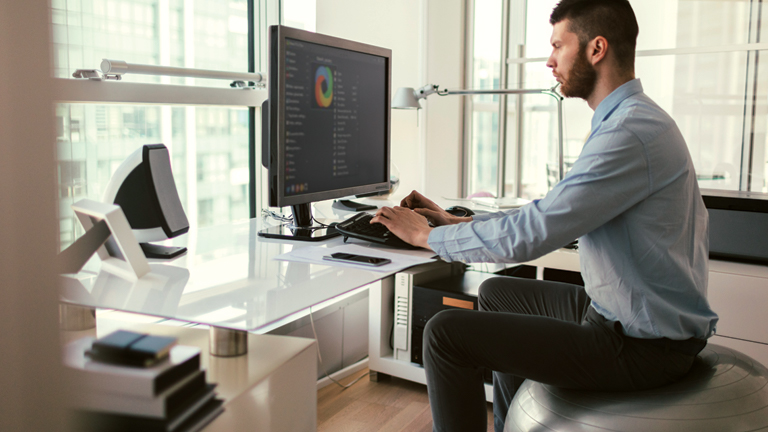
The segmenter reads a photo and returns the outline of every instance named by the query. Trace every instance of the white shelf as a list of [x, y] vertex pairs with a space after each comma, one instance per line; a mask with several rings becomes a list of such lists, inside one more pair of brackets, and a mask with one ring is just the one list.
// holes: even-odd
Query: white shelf
[[199, 347], [201, 351], [201, 369], [205, 369], [207, 382], [218, 384], [215, 391], [224, 402], [224, 412], [205, 428], [205, 432], [222, 431], [303, 431], [316, 429], [317, 413], [317, 367], [315, 341], [310, 339], [280, 336], [248, 334], [248, 354], [235, 357], [216, 357], [209, 354], [209, 330], [205, 327], [139, 323], [105, 318], [99, 318], [97, 324], [98, 332], [94, 329], [76, 332], [61, 331], [62, 343], [85, 336], [101, 337], [117, 329], [128, 329], [139, 332], [177, 337], [179, 344]]

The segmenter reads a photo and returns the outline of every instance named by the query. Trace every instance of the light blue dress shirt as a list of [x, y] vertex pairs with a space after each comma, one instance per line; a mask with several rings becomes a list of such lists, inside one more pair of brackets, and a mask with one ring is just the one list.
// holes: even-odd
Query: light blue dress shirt
[[434, 228], [427, 239], [430, 247], [447, 261], [521, 263], [535, 259], [560, 248], [578, 238], [582, 278], [593, 307], [608, 320], [621, 322], [625, 335], [638, 338], [703, 339], [713, 335], [718, 316], [710, 309], [706, 296], [708, 275], [708, 215], [699, 190], [693, 165], [683, 137], [672, 118], [644, 94], [639, 80], [632, 80], [619, 87], [600, 103], [593, 117], [591, 134], [571, 170], [545, 197], [516, 210], [473, 216], [473, 222]]

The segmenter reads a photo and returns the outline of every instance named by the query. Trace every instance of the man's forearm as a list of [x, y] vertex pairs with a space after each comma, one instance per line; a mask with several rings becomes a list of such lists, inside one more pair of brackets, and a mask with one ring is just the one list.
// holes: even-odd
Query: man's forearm
[[429, 235], [434, 228], [425, 228], [427, 229], [420, 230], [415, 240], [414, 245], [420, 247], [432, 250], [428, 243]]

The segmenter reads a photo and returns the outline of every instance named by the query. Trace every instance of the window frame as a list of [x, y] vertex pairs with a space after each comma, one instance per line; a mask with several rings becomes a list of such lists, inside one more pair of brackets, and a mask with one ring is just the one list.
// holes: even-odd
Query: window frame
[[[758, 113], [760, 109], [757, 92], [760, 77], [757, 72], [761, 51], [768, 51], [768, 43], [760, 41], [762, 8], [756, 6], [754, 0], [750, 0], [749, 34], [747, 43], [712, 46], [638, 50], [635, 57], [656, 57], [747, 52], [746, 87], [744, 94], [744, 115], [738, 185], [740, 191], [752, 191], [754, 186], [756, 146], [763, 144], [755, 136], [768, 128], [768, 119]], [[526, 57], [525, 37], [527, 20], [527, 5], [530, 0], [502, 0], [503, 15], [501, 21], [502, 46], [501, 83], [513, 83], [513, 78], [509, 75], [516, 74], [517, 83], [524, 81], [524, 68], [529, 63], [545, 63], [549, 57]], [[518, 197], [522, 194], [523, 152], [524, 146], [523, 137], [526, 127], [521, 97], [517, 97], [517, 108], [514, 113], [515, 142], [511, 143], [507, 131], [509, 127], [509, 116], [503, 115], [509, 107], [504, 97], [500, 97], [498, 128], [497, 196], [503, 196], [509, 185], [506, 181], [506, 171], [513, 170], [515, 174], [512, 186]], [[469, 195], [472, 171], [480, 168], [472, 165], [472, 133], [474, 108], [470, 97], [465, 101], [462, 173], [462, 192], [464, 196]], [[475, 0], [466, 0], [465, 27], [467, 31], [467, 48], [465, 56], [465, 73], [468, 82], [472, 82], [473, 61], [472, 40], [475, 25], [473, 13]], [[508, 166], [511, 159], [513, 166]]]
[[[248, 205], [250, 218], [256, 217], [258, 208], [262, 208], [266, 190], [266, 175], [260, 175], [261, 154], [260, 137], [261, 122], [258, 116], [260, 105], [269, 97], [266, 88], [238, 88], [216, 87], [170, 84], [168, 78], [162, 77], [160, 83], [142, 83], [107, 80], [97, 81], [86, 79], [62, 78], [52, 78], [53, 100], [55, 104], [124, 104], [139, 105], [247, 107], [249, 112], [249, 178]], [[266, 75], [268, 56], [268, 25], [282, 23], [283, 15], [283, 0], [247, 0], [248, 34], [248, 72], [262, 72]]]

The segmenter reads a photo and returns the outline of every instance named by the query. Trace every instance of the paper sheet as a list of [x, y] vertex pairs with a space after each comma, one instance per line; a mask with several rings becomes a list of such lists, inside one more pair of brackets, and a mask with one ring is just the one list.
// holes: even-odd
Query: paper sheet
[[[435, 261], [435, 252], [424, 250], [405, 250], [381, 249], [353, 244], [345, 244], [333, 247], [311, 246], [296, 248], [289, 252], [275, 257], [274, 259], [278, 260], [337, 266], [351, 268], [381, 272], [396, 272], [417, 265]], [[323, 257], [333, 253], [346, 253], [391, 259], [391, 263], [380, 266], [375, 266], [324, 260]]]

